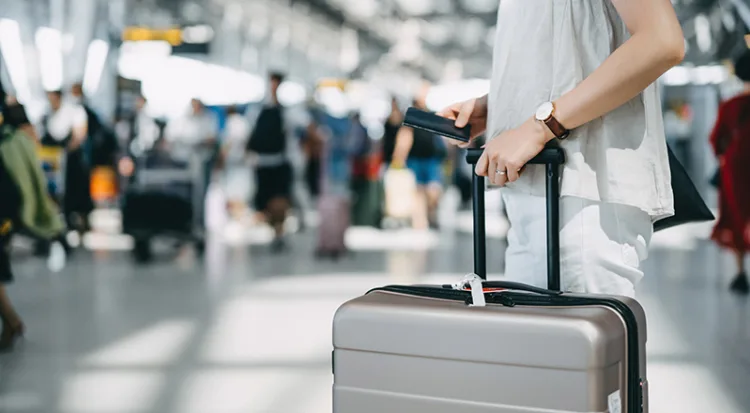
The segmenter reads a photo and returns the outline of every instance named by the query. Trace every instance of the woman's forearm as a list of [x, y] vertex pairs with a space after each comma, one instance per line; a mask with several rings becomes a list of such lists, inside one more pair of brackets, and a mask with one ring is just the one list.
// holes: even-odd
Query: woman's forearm
[[408, 127], [401, 127], [397, 134], [396, 143], [392, 158], [398, 163], [404, 163], [406, 160], [411, 149], [413, 145], [414, 137], [412, 129]]
[[683, 51], [652, 44], [652, 40], [644, 36], [634, 36], [617, 50], [595, 71], [575, 88], [556, 101], [556, 119], [568, 129], [574, 129], [606, 114], [634, 98], [669, 69], [681, 61]]
[[632, 33], [631, 37], [608, 57], [600, 66], [578, 85], [555, 102], [555, 118], [568, 129], [574, 129], [606, 114], [634, 98], [668, 70], [682, 61], [684, 54], [684, 38], [670, 1], [664, 0], [612, 0]]

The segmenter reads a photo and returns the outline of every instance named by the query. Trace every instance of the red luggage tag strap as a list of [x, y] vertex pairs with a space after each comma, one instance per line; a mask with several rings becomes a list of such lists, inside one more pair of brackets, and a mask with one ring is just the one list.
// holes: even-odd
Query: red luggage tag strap
[[486, 303], [484, 295], [485, 291], [483, 287], [483, 280], [475, 274], [468, 274], [460, 281], [452, 285], [453, 289], [460, 290], [470, 290], [472, 295], [472, 302], [471, 306], [484, 307]]

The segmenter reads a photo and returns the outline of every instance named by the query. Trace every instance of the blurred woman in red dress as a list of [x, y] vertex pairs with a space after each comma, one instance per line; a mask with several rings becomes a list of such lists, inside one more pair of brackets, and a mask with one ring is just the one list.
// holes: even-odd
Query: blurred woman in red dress
[[739, 58], [735, 65], [735, 74], [746, 84], [743, 93], [725, 102], [720, 106], [717, 121], [711, 137], [711, 143], [719, 161], [720, 174], [719, 185], [719, 201], [720, 211], [717, 223], [713, 231], [712, 238], [719, 245], [734, 252], [739, 272], [731, 285], [731, 290], [741, 294], [748, 294], [750, 287], [744, 263], [745, 256], [750, 249], [750, 51]]

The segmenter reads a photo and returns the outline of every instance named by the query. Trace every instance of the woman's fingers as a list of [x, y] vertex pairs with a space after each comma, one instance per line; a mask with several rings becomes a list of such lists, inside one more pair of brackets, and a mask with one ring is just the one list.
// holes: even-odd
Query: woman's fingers
[[[488, 155], [489, 160], [488, 171], [488, 177], [491, 184], [495, 184], [497, 177], [497, 161], [496, 157], [490, 156]], [[485, 154], [487, 154], [487, 150], [485, 150]]]
[[479, 176], [488, 176], [488, 166], [489, 164], [486, 151], [480, 156], [480, 157], [475, 167], [475, 173]]
[[506, 163], [507, 170], [506, 173], [507, 171], [506, 179], [507, 177], [507, 182], [515, 182], [519, 177], [521, 168], [516, 165], [517, 164]]
[[494, 172], [496, 173], [493, 183], [498, 186], [504, 186], [508, 180], [507, 167], [503, 159], [496, 155], [497, 161]]
[[453, 120], [457, 119], [458, 110], [459, 112], [460, 108], [456, 108], [454, 104], [453, 106], [448, 107], [441, 110], [441, 111], [437, 112], [437, 115], [446, 118]]
[[456, 119], [455, 126], [459, 128], [465, 127], [469, 122], [471, 116], [473, 112], [476, 100], [471, 98], [470, 100], [463, 102], [461, 105], [459, 113]]

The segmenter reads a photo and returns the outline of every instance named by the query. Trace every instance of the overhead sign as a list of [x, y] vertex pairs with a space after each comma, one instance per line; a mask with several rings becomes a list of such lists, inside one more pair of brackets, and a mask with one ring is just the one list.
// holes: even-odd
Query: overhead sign
[[177, 27], [162, 29], [158, 29], [139, 26], [133, 26], [125, 28], [122, 33], [122, 41], [138, 42], [141, 41], [163, 41], [168, 43], [174, 47], [186, 44], [203, 44], [210, 43], [214, 36], [214, 31], [209, 25], [196, 25], [195, 26]]
[[178, 28], [162, 29], [154, 29], [142, 27], [128, 27], [123, 30], [122, 36], [122, 40], [134, 42], [143, 41], [165, 41], [174, 47], [183, 43], [182, 34], [182, 29]]

